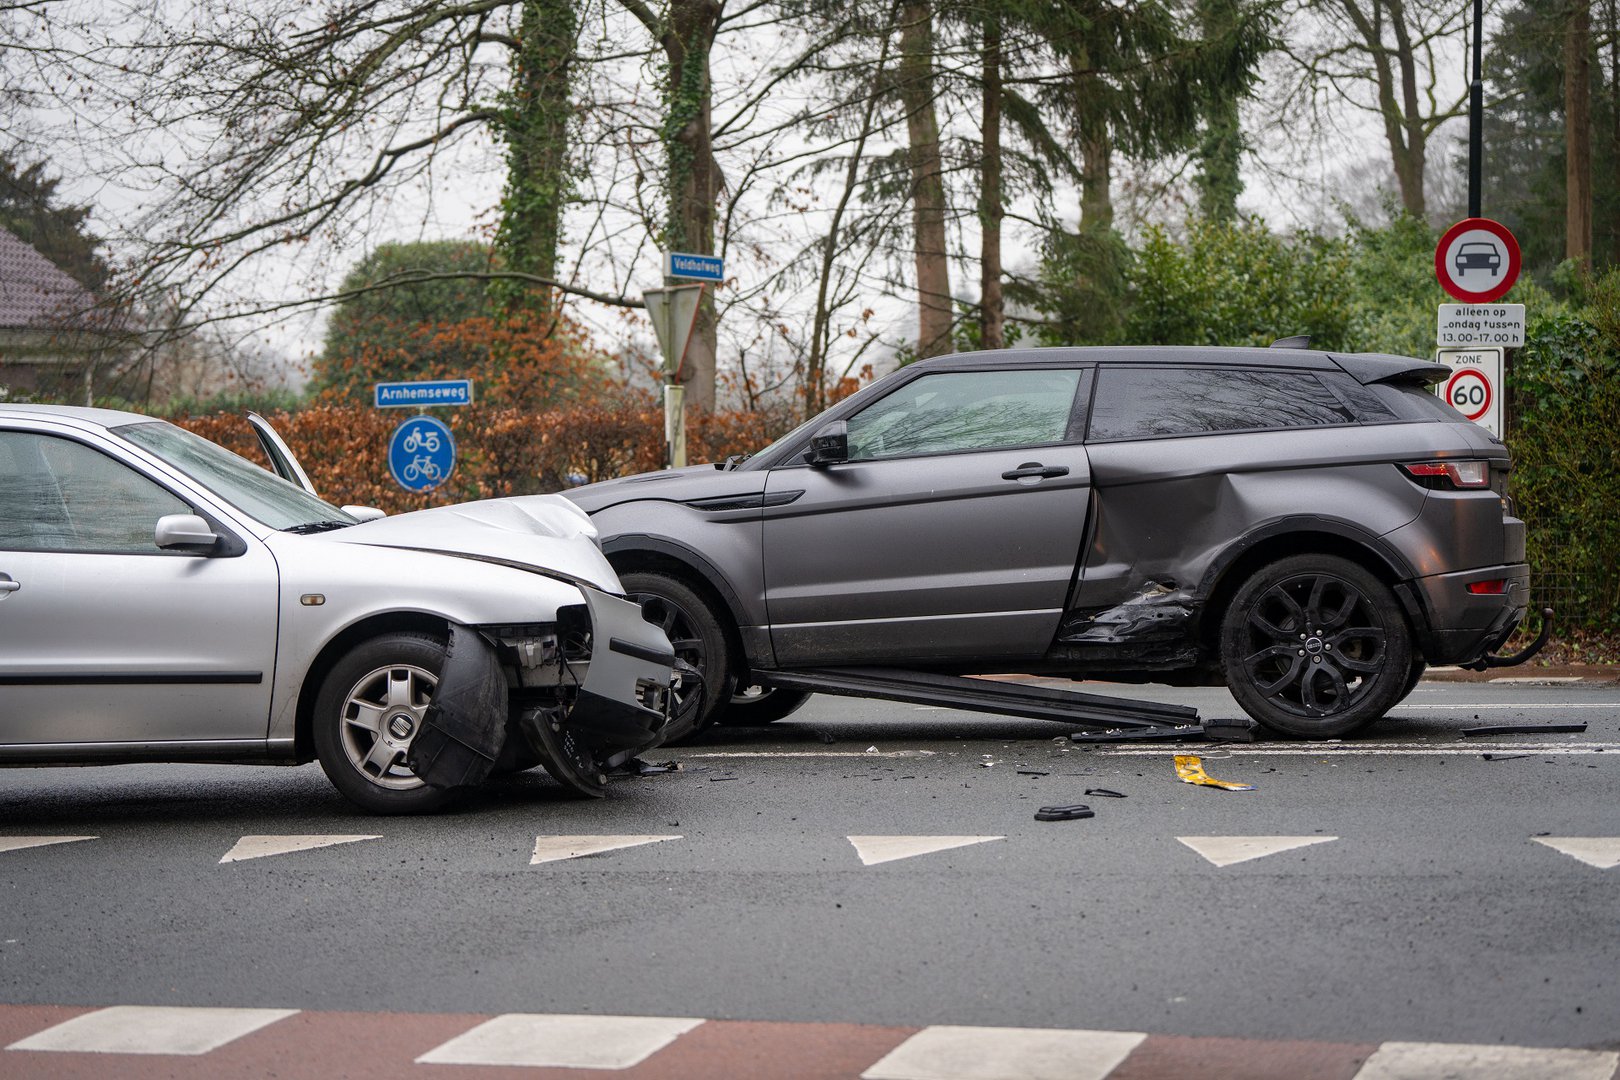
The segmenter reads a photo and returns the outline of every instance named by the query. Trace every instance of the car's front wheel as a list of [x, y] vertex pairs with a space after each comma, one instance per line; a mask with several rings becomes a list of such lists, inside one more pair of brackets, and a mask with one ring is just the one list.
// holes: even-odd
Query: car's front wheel
[[728, 703], [716, 714], [715, 723], [726, 726], [755, 726], [769, 724], [788, 716], [804, 704], [811, 696], [810, 692], [789, 690], [754, 684], [747, 686], [739, 685]]
[[1227, 683], [1238, 703], [1255, 719], [1276, 731], [1304, 737], [1328, 738], [1349, 735], [1384, 715], [1405, 693], [1413, 659], [1410, 630], [1391, 590], [1360, 565], [1335, 555], [1302, 555], [1283, 559], [1259, 570], [1239, 587], [1221, 622], [1220, 647]]
[[395, 632], [370, 639], [348, 653], [326, 675], [316, 699], [312, 733], [317, 757], [330, 782], [347, 798], [369, 812], [383, 814], [423, 813], [440, 809], [454, 798], [455, 791], [430, 787], [410, 770], [406, 758], [436, 689], [445, 657], [445, 643], [424, 633]]
[[647, 619], [663, 628], [678, 657], [701, 675], [701, 686], [686, 682], [674, 695], [672, 714], [662, 742], [674, 743], [709, 725], [722, 705], [730, 699], [736, 676], [731, 672], [730, 651], [721, 616], [708, 601], [684, 582], [662, 573], [630, 572], [619, 575], [628, 598], [640, 604]]

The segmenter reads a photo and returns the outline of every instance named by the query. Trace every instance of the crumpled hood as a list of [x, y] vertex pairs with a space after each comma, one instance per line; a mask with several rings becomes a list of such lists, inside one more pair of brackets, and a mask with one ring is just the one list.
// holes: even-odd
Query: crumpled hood
[[319, 535], [334, 542], [461, 554], [539, 569], [582, 581], [614, 594], [623, 592], [615, 573], [595, 542], [597, 531], [581, 509], [561, 496], [548, 494], [503, 498], [432, 508], [380, 519]]

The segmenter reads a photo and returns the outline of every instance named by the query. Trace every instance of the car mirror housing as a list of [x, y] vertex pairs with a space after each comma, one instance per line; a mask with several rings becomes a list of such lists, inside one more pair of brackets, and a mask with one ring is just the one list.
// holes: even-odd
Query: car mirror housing
[[818, 430], [812, 437], [809, 449], [804, 452], [804, 458], [810, 465], [824, 465], [847, 461], [849, 457], [848, 438], [848, 426], [846, 421], [838, 420], [827, 424]]
[[161, 549], [190, 548], [201, 548], [214, 549], [220, 538], [202, 517], [191, 514], [171, 514], [160, 517], [155, 527], [154, 538], [156, 546]]

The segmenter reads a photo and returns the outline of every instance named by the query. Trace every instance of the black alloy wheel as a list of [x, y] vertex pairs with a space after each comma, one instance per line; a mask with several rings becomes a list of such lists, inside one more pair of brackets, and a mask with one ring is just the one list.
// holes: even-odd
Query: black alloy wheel
[[1245, 711], [1270, 729], [1299, 736], [1325, 738], [1349, 735], [1384, 715], [1407, 691], [1413, 658], [1410, 629], [1390, 589], [1360, 565], [1338, 556], [1304, 555], [1283, 559], [1259, 570], [1240, 587], [1221, 622], [1221, 653], [1229, 688]]
[[720, 619], [704, 598], [683, 582], [667, 575], [647, 572], [632, 572], [619, 575], [628, 598], [641, 605], [645, 619], [661, 627], [669, 638], [677, 658], [694, 668], [702, 678], [700, 684], [688, 679], [674, 692], [671, 718], [662, 743], [670, 745], [709, 726], [722, 704], [730, 700], [734, 685], [728, 641]]

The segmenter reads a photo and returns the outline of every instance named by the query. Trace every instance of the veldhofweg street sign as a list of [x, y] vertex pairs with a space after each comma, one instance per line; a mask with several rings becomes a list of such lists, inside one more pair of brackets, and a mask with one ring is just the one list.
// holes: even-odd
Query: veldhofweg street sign
[[1506, 294], [1518, 278], [1521, 267], [1521, 255], [1518, 243], [1510, 230], [1496, 221], [1476, 217], [1463, 219], [1449, 228], [1438, 241], [1435, 254], [1436, 277], [1447, 293], [1464, 304], [1488, 304]]
[[374, 384], [374, 406], [380, 408], [403, 407], [457, 406], [470, 405], [472, 398], [472, 385], [469, 379], [382, 383]]
[[409, 491], [422, 492], [432, 490], [448, 479], [455, 465], [456, 447], [450, 428], [434, 416], [414, 416], [397, 427], [390, 440], [388, 455], [390, 472], [399, 485]]
[[678, 278], [719, 284], [724, 281], [724, 263], [722, 258], [717, 256], [673, 252], [669, 252], [664, 255], [663, 273], [666, 278]]
[[1451, 369], [1451, 375], [1435, 387], [1436, 393], [1465, 417], [1483, 427], [1498, 438], [1502, 437], [1503, 352], [1501, 348], [1451, 349], [1443, 348], [1437, 351], [1437, 360]]

